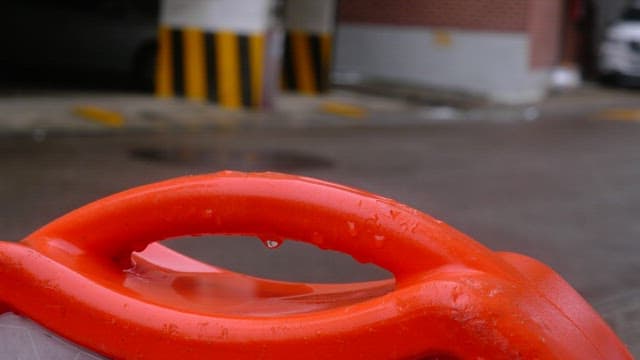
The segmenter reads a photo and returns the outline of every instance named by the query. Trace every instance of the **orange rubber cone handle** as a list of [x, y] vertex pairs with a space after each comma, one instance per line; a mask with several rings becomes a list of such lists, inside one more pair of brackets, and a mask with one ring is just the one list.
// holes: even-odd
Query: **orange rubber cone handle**
[[[99, 200], [64, 216], [17, 243], [0, 243], [0, 307], [25, 315], [66, 338], [110, 357], [120, 359], [356, 359], [450, 358], [477, 359], [631, 359], [630, 353], [594, 310], [567, 283], [547, 266], [519, 254], [495, 253], [440, 221], [393, 201], [353, 189], [313, 179], [272, 173], [252, 174], [226, 172], [209, 175], [185, 177], [136, 188]], [[395, 281], [331, 285], [287, 283], [255, 278], [195, 262], [154, 243], [167, 238], [203, 234], [244, 234], [277, 241], [291, 239], [350, 254], [361, 262], [371, 262], [394, 273]]]

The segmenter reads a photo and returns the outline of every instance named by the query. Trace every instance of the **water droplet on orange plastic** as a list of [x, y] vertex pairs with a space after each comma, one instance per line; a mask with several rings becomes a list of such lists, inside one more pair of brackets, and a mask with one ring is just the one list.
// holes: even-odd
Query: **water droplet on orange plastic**
[[275, 249], [281, 246], [283, 242], [283, 239], [279, 238], [271, 237], [260, 237], [260, 239], [266, 248], [271, 249]]
[[356, 236], [357, 234], [356, 226], [354, 222], [350, 221], [347, 222], [348, 227], [348, 231], [351, 236]]
[[266, 247], [272, 249], [278, 248], [282, 244], [280, 241], [274, 240], [266, 240], [265, 243]]

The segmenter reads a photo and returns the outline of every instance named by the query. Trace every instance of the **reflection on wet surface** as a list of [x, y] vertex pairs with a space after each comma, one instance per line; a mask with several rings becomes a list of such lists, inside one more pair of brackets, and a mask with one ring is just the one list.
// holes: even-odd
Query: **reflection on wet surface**
[[[314, 284], [283, 282], [257, 278], [206, 265], [176, 254], [172, 251], [159, 245], [151, 245], [147, 250], [133, 255], [135, 267], [127, 271], [122, 286], [148, 301], [184, 311], [212, 315], [240, 315], [264, 317], [313, 312], [357, 303], [383, 295], [393, 290], [394, 284], [393, 280], [360, 283], [332, 284]], [[167, 267], [167, 263], [180, 267], [179, 272]], [[186, 271], [191, 267], [196, 271]]]

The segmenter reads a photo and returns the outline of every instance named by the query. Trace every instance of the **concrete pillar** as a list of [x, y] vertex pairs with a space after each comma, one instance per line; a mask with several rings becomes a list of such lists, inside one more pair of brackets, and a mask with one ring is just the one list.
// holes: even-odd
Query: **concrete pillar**
[[285, 2], [284, 20], [286, 32], [283, 68], [283, 84], [285, 89], [300, 92], [306, 94], [316, 94], [328, 90], [332, 57], [333, 37], [335, 25], [336, 0], [289, 0]]
[[276, 91], [281, 38], [278, 28], [278, 20], [275, 15], [276, 0], [161, 0], [158, 62], [156, 80], [156, 94], [161, 97], [182, 97], [196, 101], [211, 101], [228, 108], [250, 107], [255, 108], [268, 107]]

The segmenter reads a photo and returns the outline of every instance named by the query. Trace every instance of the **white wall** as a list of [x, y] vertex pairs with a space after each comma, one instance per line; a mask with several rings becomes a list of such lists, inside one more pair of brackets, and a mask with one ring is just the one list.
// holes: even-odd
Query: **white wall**
[[529, 42], [526, 33], [501, 33], [389, 26], [379, 25], [342, 24], [338, 27], [335, 66], [336, 76], [356, 75], [365, 79], [374, 79], [403, 82], [420, 85], [433, 86], [482, 94], [496, 101], [508, 103], [524, 103], [538, 100], [545, 95], [547, 84], [547, 74], [543, 71], [533, 72], [529, 70]]
[[275, 0], [161, 0], [160, 23], [166, 26], [181, 28], [196, 27], [211, 31], [232, 31], [238, 33], [248, 33], [264, 31], [275, 23], [272, 10], [275, 5]]

